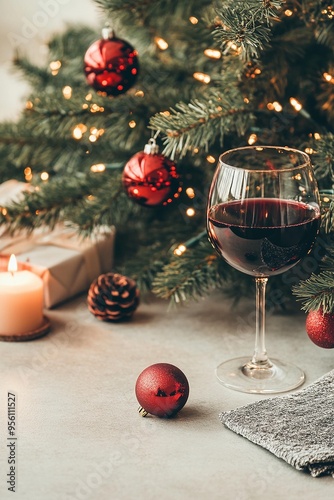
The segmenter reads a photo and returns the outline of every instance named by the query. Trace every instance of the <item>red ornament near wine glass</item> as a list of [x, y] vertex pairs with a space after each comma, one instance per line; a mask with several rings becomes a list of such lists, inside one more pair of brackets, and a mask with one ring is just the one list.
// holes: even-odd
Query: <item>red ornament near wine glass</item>
[[223, 362], [217, 368], [216, 373], [220, 382], [227, 387], [244, 392], [255, 393], [276, 393], [290, 390], [302, 384], [305, 378], [303, 371], [292, 363], [269, 358], [265, 346], [265, 295], [266, 285], [269, 277], [282, 273], [298, 263], [311, 249], [316, 237], [320, 223], [319, 193], [310, 159], [306, 153], [288, 147], [260, 146], [249, 146], [228, 151], [221, 155], [210, 189], [207, 211], [207, 228], [209, 239], [220, 256], [235, 269], [254, 277], [256, 285], [256, 316], [255, 349], [252, 357], [237, 358]]

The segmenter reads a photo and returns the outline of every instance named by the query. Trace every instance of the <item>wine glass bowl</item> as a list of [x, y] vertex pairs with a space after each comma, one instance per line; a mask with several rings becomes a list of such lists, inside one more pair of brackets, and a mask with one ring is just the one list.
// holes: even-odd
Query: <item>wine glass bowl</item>
[[265, 290], [268, 277], [282, 273], [298, 263], [311, 249], [319, 229], [320, 219], [319, 196], [317, 186], [309, 156], [305, 153], [291, 148], [274, 146], [249, 146], [227, 151], [221, 155], [212, 181], [208, 199], [207, 214], [207, 230], [209, 239], [217, 252], [229, 265], [242, 272], [254, 277], [256, 284], [256, 324], [255, 347], [253, 357], [239, 358], [223, 362], [216, 370], [217, 377], [224, 385], [243, 392], [268, 393], [284, 392], [299, 386], [305, 379], [303, 371], [294, 365], [269, 359], [265, 347]]

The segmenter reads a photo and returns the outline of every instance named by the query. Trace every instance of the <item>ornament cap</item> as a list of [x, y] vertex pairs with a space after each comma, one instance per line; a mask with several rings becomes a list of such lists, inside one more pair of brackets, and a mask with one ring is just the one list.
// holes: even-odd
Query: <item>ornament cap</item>
[[153, 138], [151, 138], [145, 146], [144, 149], [144, 153], [153, 155], [158, 153], [159, 151], [159, 147], [156, 143], [155, 139]]
[[108, 24], [107, 23], [103, 29], [102, 27], [102, 38], [105, 40], [112, 39], [116, 36], [115, 35], [113, 28]]
[[139, 414], [143, 417], [145, 417], [149, 414], [148, 413], [142, 406], [139, 406], [138, 410]]

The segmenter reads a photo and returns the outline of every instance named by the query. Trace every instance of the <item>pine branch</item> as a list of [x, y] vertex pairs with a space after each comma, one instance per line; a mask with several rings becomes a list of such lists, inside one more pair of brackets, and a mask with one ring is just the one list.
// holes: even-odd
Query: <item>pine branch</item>
[[293, 292], [298, 301], [303, 301], [302, 309], [308, 312], [312, 310], [317, 310], [322, 309], [323, 313], [334, 313], [334, 272], [330, 271], [324, 271], [317, 275], [314, 274], [308, 279], [293, 288]]
[[270, 26], [273, 20], [277, 21], [277, 17], [279, 10], [284, 2], [280, 1], [267, 1], [250, 0], [246, 1], [234, 1], [216, 11], [220, 19], [220, 23], [217, 27], [214, 34], [215, 38], [220, 40], [223, 49], [228, 44], [234, 43], [237, 47], [241, 49], [241, 56], [244, 60], [249, 61], [259, 58], [260, 54], [269, 44], [271, 36]]
[[328, 177], [332, 179], [334, 178], [334, 134], [328, 133], [313, 143], [315, 150], [315, 152], [312, 158], [315, 166], [315, 171], [317, 179], [320, 180]]
[[175, 257], [158, 272], [154, 279], [152, 289], [155, 294], [160, 297], [169, 300], [172, 305], [181, 304], [190, 299], [197, 299], [206, 294], [220, 283], [222, 279], [218, 274], [219, 257], [212, 253], [212, 249], [207, 242], [203, 241], [189, 252], [185, 251], [181, 256]]
[[150, 124], [151, 128], [164, 134], [163, 142], [165, 147], [164, 153], [172, 158], [177, 154], [184, 156], [190, 149], [201, 148], [207, 149], [209, 145], [213, 143], [219, 134], [222, 143], [224, 134], [234, 131], [239, 135], [242, 135], [250, 124], [253, 116], [251, 109], [248, 109], [242, 97], [236, 89], [229, 89], [222, 95], [217, 92], [212, 92], [205, 98], [193, 100], [188, 104], [181, 102], [175, 105], [175, 109], [171, 107], [171, 113], [160, 113], [151, 118]]

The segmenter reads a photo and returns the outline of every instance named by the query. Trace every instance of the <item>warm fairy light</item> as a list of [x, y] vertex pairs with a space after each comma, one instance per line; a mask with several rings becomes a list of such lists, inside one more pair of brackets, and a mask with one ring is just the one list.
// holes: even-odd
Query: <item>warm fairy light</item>
[[156, 45], [162, 50], [166, 50], [168, 48], [168, 44], [164, 39], [159, 37], [155, 37], [154, 42], [155, 40]]
[[198, 23], [199, 22], [197, 18], [193, 16], [192, 15], [189, 19], [190, 23], [194, 24], [194, 25]]
[[88, 108], [88, 104], [86, 103], [85, 102], [82, 106], [82, 109], [87, 109]]
[[313, 148], [305, 148], [305, 152], [308, 154], [313, 154], [314, 152]]
[[97, 164], [95, 164], [90, 167], [90, 170], [95, 173], [102, 172], [103, 172], [107, 169], [106, 168], [105, 164], [101, 163]]
[[328, 203], [330, 202], [330, 198], [329, 198], [325, 196], [323, 198], [323, 202]]
[[281, 112], [283, 108], [281, 104], [277, 101], [273, 101], [275, 102], [271, 102], [267, 103], [267, 109], [271, 111], [275, 110], [277, 112]]
[[314, 132], [314, 139], [316, 140], [320, 140], [321, 139], [321, 135], [320, 134], [316, 132], [315, 134]]
[[235, 43], [233, 42], [229, 42], [226, 44], [227, 50], [230, 49], [237, 55], [240, 55], [242, 51], [242, 48]]
[[26, 167], [24, 170], [24, 173], [25, 179], [27, 182], [31, 181], [33, 176], [32, 173], [32, 169], [30, 167]]
[[204, 54], [208, 57], [213, 59], [217, 59], [217, 60], [221, 58], [221, 54], [220, 50], [216, 49], [213, 49], [209, 48], [204, 50]]
[[33, 108], [33, 104], [32, 101], [28, 100], [26, 103], [26, 109], [30, 110], [31, 109]]
[[211, 79], [209, 75], [204, 73], [199, 72], [195, 72], [193, 75], [194, 78], [199, 81], [203, 83], [209, 84], [207, 83], [209, 83]]
[[90, 129], [90, 133], [96, 135], [98, 131], [99, 130], [95, 127], [91, 127]]
[[215, 163], [216, 161], [216, 160], [212, 155], [208, 155], [206, 158], [206, 160], [210, 163]]
[[51, 63], [49, 65], [52, 75], [55, 76], [57, 75], [61, 66], [61, 62], [58, 60], [56, 61], [49, 62]]
[[195, 147], [193, 150], [194, 154], [200, 153], [199, 152], [199, 148]]
[[6, 216], [7, 214], [7, 209], [6, 208], [2, 208], [1, 211], [2, 215]]
[[250, 135], [248, 140], [248, 144], [251, 145], [253, 145], [257, 140], [258, 139], [256, 134], [254, 133]]
[[90, 110], [92, 113], [99, 112], [104, 112], [104, 107], [100, 106], [102, 107], [99, 106], [95, 103], [93, 103], [90, 108]]
[[14, 254], [11, 254], [8, 264], [8, 272], [13, 273], [17, 271], [18, 269], [17, 260]]
[[92, 142], [96, 142], [97, 140], [97, 136], [93, 134], [92, 133], [89, 137], [89, 141]]
[[330, 83], [333, 83], [334, 85], [334, 77], [330, 74], [325, 72], [324, 74], [323, 72], [323, 76], [326, 81]]
[[255, 68], [254, 70], [254, 74], [257, 75], [261, 74], [261, 72], [262, 72], [260, 68]]
[[195, 215], [196, 212], [195, 212], [194, 208], [188, 208], [186, 211], [187, 216], [191, 217]]
[[129, 125], [129, 127], [133, 129], [134, 128], [135, 128], [137, 124], [136, 123], [134, 120], [131, 120], [128, 125]]
[[286, 9], [284, 12], [284, 13], [287, 17], [291, 17], [293, 14], [293, 13], [290, 9]]
[[167, 117], [171, 115], [171, 114], [167, 109], [166, 111], [160, 112], [160, 114]]
[[195, 193], [193, 188], [192, 187], [188, 187], [186, 190], [186, 193], [189, 198], [192, 199], [195, 197]]
[[87, 101], [91, 101], [92, 97], [92, 94], [90, 93], [88, 93], [85, 98]]
[[302, 106], [300, 102], [296, 99], [292, 97], [291, 99], [290, 97], [290, 103], [298, 113], [302, 108]]
[[67, 85], [68, 86], [64, 86], [62, 90], [63, 95], [65, 99], [70, 99], [72, 96], [72, 89], [71, 87]]
[[72, 137], [75, 139], [80, 140], [85, 132], [87, 131], [87, 126], [81, 123], [80, 123], [73, 129], [72, 133]]
[[135, 92], [135, 96], [138, 97], [144, 97], [144, 92], [141, 90], [139, 90]]
[[174, 255], [181, 256], [186, 250], [186, 246], [184, 244], [180, 244], [174, 251]]
[[41, 180], [46, 181], [49, 179], [49, 175], [48, 172], [45, 171], [40, 174]]
[[247, 97], [243, 97], [245, 98], [243, 99], [246, 104], [249, 104], [250, 101], [249, 100]]
[[99, 135], [97, 136], [101, 136], [105, 133], [105, 129], [101, 128], [102, 129], [99, 129], [97, 133]]

